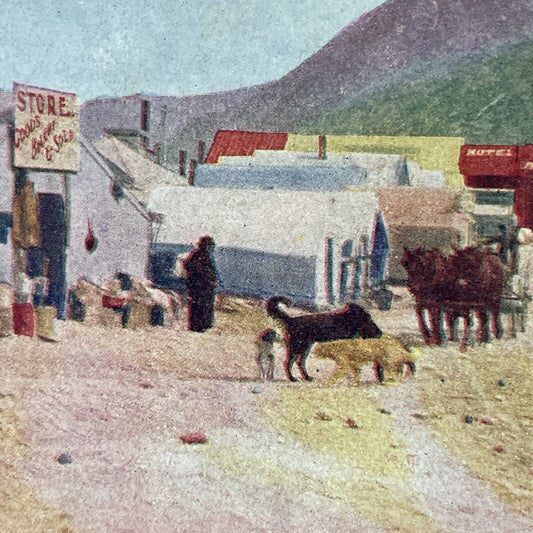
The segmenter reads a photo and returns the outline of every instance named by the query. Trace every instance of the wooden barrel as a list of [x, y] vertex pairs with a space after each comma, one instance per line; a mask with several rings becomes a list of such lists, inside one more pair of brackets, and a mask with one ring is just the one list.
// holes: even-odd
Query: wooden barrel
[[56, 336], [55, 321], [57, 313], [57, 309], [55, 307], [47, 306], [39, 306], [35, 308], [35, 333], [41, 338], [48, 340], [55, 340]]
[[5, 336], [12, 335], [14, 331], [13, 316], [13, 311], [11, 305], [6, 307], [0, 307], [0, 337]]

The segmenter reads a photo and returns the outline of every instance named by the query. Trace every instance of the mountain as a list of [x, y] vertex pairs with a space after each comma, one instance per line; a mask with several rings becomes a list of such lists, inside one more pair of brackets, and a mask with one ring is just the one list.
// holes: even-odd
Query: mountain
[[390, 0], [350, 23], [322, 48], [281, 79], [265, 84], [222, 93], [185, 97], [149, 97], [153, 105], [151, 131], [155, 141], [169, 146], [169, 153], [175, 158], [178, 149], [194, 150], [198, 140], [211, 141], [218, 129], [236, 129], [312, 133], [337, 133], [465, 136], [480, 142], [531, 142], [531, 105], [533, 17], [533, 0]]
[[531, 142], [531, 127], [520, 113], [530, 110], [532, 76], [533, 2], [529, 0], [510, 0], [505, 3], [495, 0], [391, 0], [350, 23], [319, 51], [278, 81], [241, 90], [238, 100], [227, 99], [221, 112], [211, 108], [208, 113], [200, 113], [184, 125], [173, 129], [174, 143], [185, 144], [190, 138], [209, 140], [218, 129], [244, 129], [317, 133], [336, 133], [467, 136], [480, 142], [523, 142], [527, 136]]
[[356, 103], [313, 119], [299, 130], [306, 133], [327, 132], [331, 134], [397, 135], [434, 136], [454, 136], [465, 137], [468, 143], [523, 144], [533, 141], [533, 40], [526, 39], [519, 44], [505, 45], [488, 51], [479, 51], [474, 55], [438, 69], [428, 67], [416, 71], [408, 70], [382, 84], [360, 92]]

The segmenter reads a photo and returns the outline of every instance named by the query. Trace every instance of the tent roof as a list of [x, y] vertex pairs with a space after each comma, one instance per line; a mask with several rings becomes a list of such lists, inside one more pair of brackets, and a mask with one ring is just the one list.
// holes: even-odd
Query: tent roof
[[148, 205], [149, 210], [163, 214], [163, 222], [158, 232], [158, 242], [172, 244], [196, 244], [200, 235], [209, 234], [215, 239], [217, 246], [245, 248], [278, 253], [283, 255], [316, 256], [324, 247], [326, 237], [344, 239], [356, 238], [362, 231], [371, 236], [378, 206], [375, 194], [370, 192], [298, 192], [283, 190], [269, 191], [248, 189], [158, 187], [152, 192]]
[[155, 186], [162, 185], [179, 185], [183, 186], [187, 185], [187, 180], [178, 174], [160, 166], [114, 137], [109, 135], [105, 135], [95, 142], [95, 147], [99, 154], [113, 165], [132, 179], [131, 185], [126, 185], [141, 203], [145, 204], [148, 200], [150, 192]]
[[294, 191], [338, 191], [350, 187], [362, 187], [368, 185], [366, 170], [359, 167], [350, 165], [329, 166], [285, 165], [256, 165], [243, 167], [232, 165], [199, 165], [196, 170], [194, 182], [196, 186], [205, 187], [250, 188], [261, 189], [286, 189]]
[[365, 153], [350, 152], [340, 153], [328, 153], [325, 159], [320, 158], [316, 152], [275, 150], [266, 150], [258, 149], [250, 156], [224, 156], [219, 159], [219, 164], [224, 165], [253, 165], [257, 164], [262, 165], [274, 165], [287, 164], [321, 166], [337, 166], [341, 165], [362, 166], [377, 168], [394, 165], [405, 160], [405, 156], [401, 154], [387, 154]]
[[322, 159], [314, 152], [306, 152], [275, 150], [256, 150], [252, 157], [222, 157], [219, 161], [219, 166], [241, 166], [245, 167], [286, 165], [303, 166], [310, 166], [322, 168], [342, 167], [349, 168], [358, 168], [366, 170], [369, 184], [373, 186], [390, 187], [399, 185], [400, 175], [405, 172], [405, 157], [400, 154], [385, 154], [363, 153], [328, 153], [326, 159]]

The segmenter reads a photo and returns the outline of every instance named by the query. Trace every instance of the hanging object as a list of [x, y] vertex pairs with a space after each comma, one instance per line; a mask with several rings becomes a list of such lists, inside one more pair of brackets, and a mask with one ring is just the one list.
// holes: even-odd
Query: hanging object
[[28, 249], [39, 246], [39, 217], [37, 204], [37, 200], [34, 190], [34, 184], [27, 180], [25, 184], [13, 197], [12, 214], [13, 218], [12, 223], [12, 238], [15, 245], [20, 248], [24, 249]]
[[90, 219], [88, 217], [88, 231], [87, 235], [85, 239], [85, 249], [86, 247], [87, 252], [91, 253], [95, 250], [97, 246], [98, 240], [95, 236], [92, 231]]

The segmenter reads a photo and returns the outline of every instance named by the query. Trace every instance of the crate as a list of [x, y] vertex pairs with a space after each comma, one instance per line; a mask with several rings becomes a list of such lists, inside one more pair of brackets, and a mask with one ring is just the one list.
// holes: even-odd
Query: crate
[[50, 340], [54, 340], [56, 336], [55, 323], [57, 312], [56, 308], [51, 306], [37, 306], [34, 311], [35, 313], [35, 332], [39, 337]]
[[34, 309], [32, 303], [13, 303], [12, 307], [13, 315], [13, 329], [15, 334], [33, 337], [35, 332], [35, 322]]

